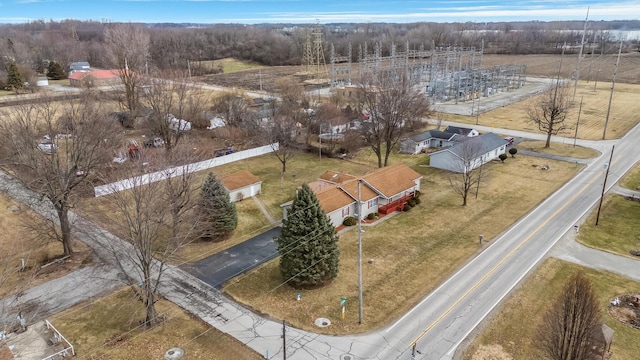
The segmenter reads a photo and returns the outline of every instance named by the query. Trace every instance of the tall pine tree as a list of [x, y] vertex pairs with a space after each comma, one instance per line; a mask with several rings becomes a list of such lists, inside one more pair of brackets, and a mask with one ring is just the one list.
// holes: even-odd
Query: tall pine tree
[[52, 61], [51, 63], [50, 61], [47, 71], [47, 77], [53, 80], [58, 80], [67, 78], [66, 77], [66, 75], [62, 67], [59, 63]]
[[24, 85], [24, 81], [22, 76], [17, 66], [13, 63], [9, 65], [7, 73], [7, 87], [11, 90], [18, 91], [16, 90], [22, 89]]
[[201, 238], [205, 240], [221, 241], [227, 238], [237, 226], [238, 219], [235, 204], [231, 201], [227, 191], [213, 173], [209, 173], [202, 185], [202, 197], [200, 201], [200, 208], [202, 212], [202, 233]]
[[304, 184], [298, 192], [287, 217], [283, 222], [281, 235], [276, 238], [280, 255], [280, 269], [284, 278], [292, 287], [312, 287], [325, 284], [337, 276], [339, 265], [338, 237], [335, 228], [328, 220], [315, 195], [308, 185]]

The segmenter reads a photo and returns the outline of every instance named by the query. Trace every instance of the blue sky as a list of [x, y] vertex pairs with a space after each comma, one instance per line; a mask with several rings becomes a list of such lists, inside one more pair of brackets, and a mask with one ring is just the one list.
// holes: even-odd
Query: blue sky
[[589, 20], [634, 20], [640, 18], [640, 0], [624, 0], [613, 2], [602, 0], [496, 0], [487, 1], [465, 0], [404, 1], [386, 0], [312, 0], [286, 0], [282, 1], [260, 0], [0, 0], [0, 23], [18, 23], [33, 20], [91, 19], [100, 21], [133, 22], [242, 23], [246, 24], [263, 23], [398, 22], [478, 22], [538, 20], [542, 21], [563, 20], [584, 20], [589, 6]]

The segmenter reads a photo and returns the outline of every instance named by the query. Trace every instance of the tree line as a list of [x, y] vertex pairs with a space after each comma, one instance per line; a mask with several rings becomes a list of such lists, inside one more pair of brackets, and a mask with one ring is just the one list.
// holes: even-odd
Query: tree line
[[[337, 54], [346, 55], [349, 44], [355, 49], [367, 43], [382, 43], [382, 56], [390, 55], [392, 44], [403, 46], [407, 44], [412, 49], [452, 46], [484, 48], [485, 53], [529, 54], [534, 53], [559, 53], [563, 43], [575, 45], [581, 42], [583, 21], [557, 21], [555, 22], [433, 23], [424, 22], [403, 24], [383, 23], [351, 24], [328, 24], [319, 26], [322, 36], [325, 59], [329, 60], [331, 44], [335, 47]], [[256, 25], [222, 24], [193, 27], [177, 27], [164, 24], [134, 24], [149, 35], [149, 51], [148, 66], [159, 70], [192, 68], [194, 72], [211, 72], [217, 69], [197, 65], [204, 61], [232, 58], [256, 62], [268, 66], [301, 65], [305, 44], [315, 25], [260, 24]], [[38, 20], [22, 24], [0, 24], [0, 78], [4, 83], [11, 64], [17, 64], [26, 82], [35, 74], [45, 74], [49, 63], [53, 61], [65, 68], [73, 61], [87, 61], [95, 68], [108, 68], [111, 64], [106, 46], [108, 30], [117, 27], [118, 23], [91, 21], [66, 20], [58, 22]], [[639, 21], [590, 22], [587, 40], [598, 51], [605, 49], [607, 44], [617, 41], [610, 30], [629, 28], [640, 28]], [[352, 54], [352, 60], [357, 62], [358, 54], [356, 50]]]

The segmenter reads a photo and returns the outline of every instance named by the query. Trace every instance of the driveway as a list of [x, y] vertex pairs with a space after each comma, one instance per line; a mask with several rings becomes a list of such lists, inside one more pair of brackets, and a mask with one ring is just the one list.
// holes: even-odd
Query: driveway
[[264, 233], [263, 233], [221, 252], [191, 264], [181, 266], [182, 269], [195, 276], [212, 287], [219, 289], [223, 283], [264, 263], [278, 256], [277, 245], [273, 239], [281, 233], [281, 227], [276, 227]]

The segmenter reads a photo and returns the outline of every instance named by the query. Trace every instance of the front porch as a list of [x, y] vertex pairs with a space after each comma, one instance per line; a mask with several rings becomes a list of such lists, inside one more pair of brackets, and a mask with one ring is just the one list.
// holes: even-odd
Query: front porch
[[403, 197], [390, 203], [380, 206], [379, 207], [378, 212], [381, 214], [388, 214], [397, 211], [402, 211], [407, 203], [409, 199], [410, 199], [414, 196], [414, 192], [411, 192], [410, 194]]

